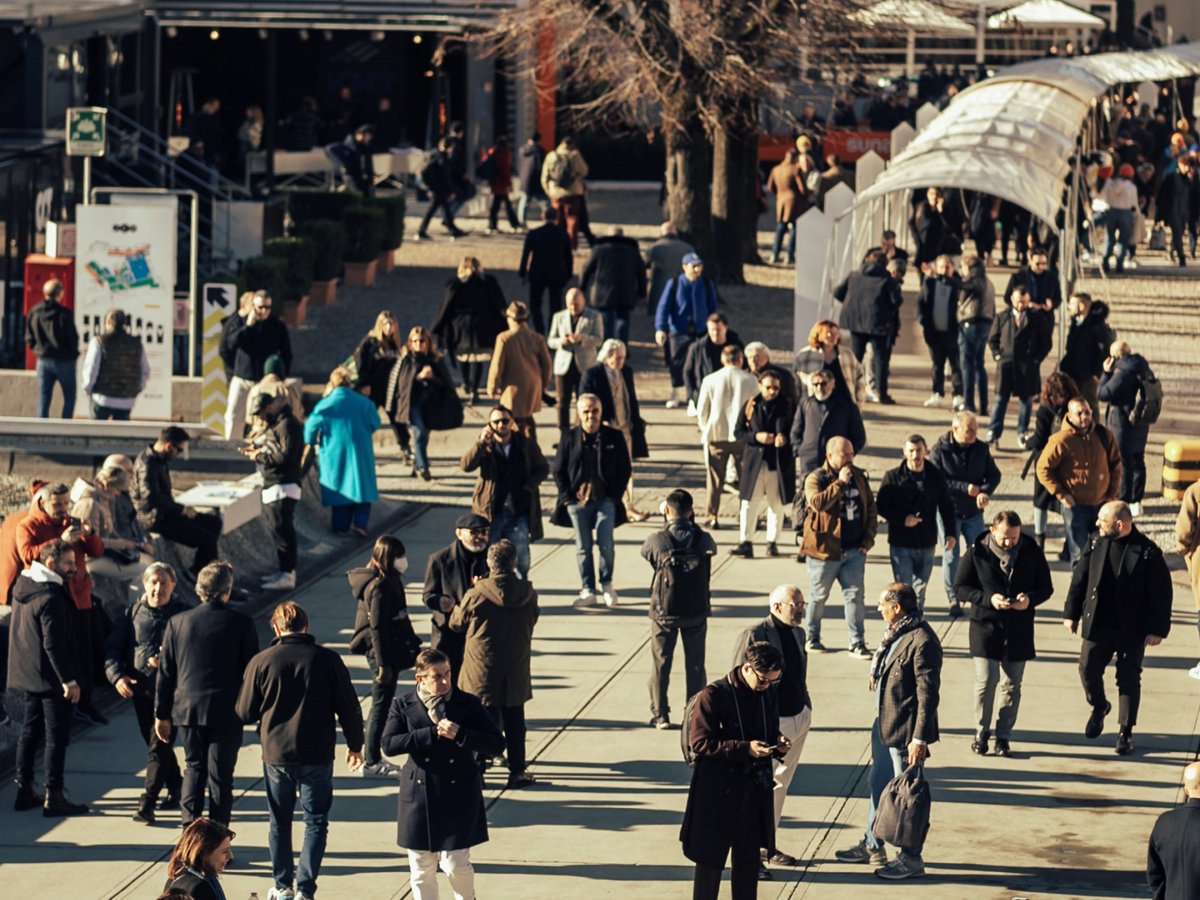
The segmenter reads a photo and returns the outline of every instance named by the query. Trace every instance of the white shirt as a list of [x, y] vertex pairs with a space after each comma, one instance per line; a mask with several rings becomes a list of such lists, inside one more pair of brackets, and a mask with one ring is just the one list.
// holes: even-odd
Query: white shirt
[[1137, 189], [1131, 180], [1114, 176], [1106, 182], [1100, 193], [1100, 198], [1107, 202], [1111, 209], [1126, 210], [1135, 209], [1138, 205], [1138, 196]]
[[738, 367], [724, 366], [702, 379], [699, 393], [697, 421], [704, 443], [736, 441], [736, 431], [747, 404], [758, 392], [757, 380], [751, 373]]

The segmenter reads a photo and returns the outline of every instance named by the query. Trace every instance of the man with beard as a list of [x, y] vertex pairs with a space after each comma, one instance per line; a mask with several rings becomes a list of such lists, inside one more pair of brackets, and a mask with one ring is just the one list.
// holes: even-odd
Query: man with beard
[[430, 647], [443, 653], [449, 662], [452, 677], [456, 678], [462, 664], [465, 644], [465, 635], [449, 630], [448, 616], [470, 588], [488, 574], [486, 555], [490, 533], [490, 522], [482, 516], [474, 514], [463, 514], [455, 522], [455, 542], [429, 556], [424, 579], [424, 602], [433, 612], [430, 642]]

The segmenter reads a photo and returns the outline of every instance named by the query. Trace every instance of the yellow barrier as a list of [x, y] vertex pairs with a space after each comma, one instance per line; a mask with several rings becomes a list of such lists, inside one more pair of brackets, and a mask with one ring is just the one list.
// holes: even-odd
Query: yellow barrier
[[1163, 497], [1170, 500], [1181, 500], [1189, 486], [1200, 479], [1200, 439], [1169, 440], [1164, 444], [1162, 479]]

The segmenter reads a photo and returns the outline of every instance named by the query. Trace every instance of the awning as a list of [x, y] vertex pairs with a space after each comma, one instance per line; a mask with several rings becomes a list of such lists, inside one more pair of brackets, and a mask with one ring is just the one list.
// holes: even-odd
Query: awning
[[1103, 19], [1061, 0], [1029, 0], [1023, 4], [988, 17], [988, 28], [993, 29], [1001, 29], [1021, 27], [1030, 28], [1104, 28], [1108, 24]]
[[884, 29], [891, 28], [923, 34], [973, 34], [975, 29], [927, 0], [884, 0], [852, 14], [851, 19], [869, 27]]

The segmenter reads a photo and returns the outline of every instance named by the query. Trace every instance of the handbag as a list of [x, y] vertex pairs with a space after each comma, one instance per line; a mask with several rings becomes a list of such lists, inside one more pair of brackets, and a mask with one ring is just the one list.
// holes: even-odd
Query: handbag
[[131, 565], [140, 561], [140, 554], [137, 549], [113, 548], [109, 547], [104, 550], [103, 556], [111, 559], [119, 565]]
[[883, 790], [877, 808], [873, 828], [874, 835], [881, 841], [901, 847], [918, 847], [923, 846], [930, 822], [931, 794], [920, 765], [912, 765], [892, 779]]
[[1148, 249], [1154, 251], [1166, 251], [1166, 243], [1165, 228], [1160, 224], [1156, 224], [1153, 228], [1148, 243]]

